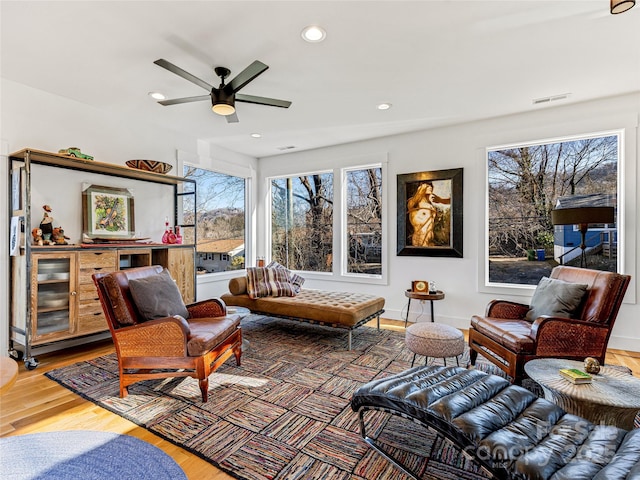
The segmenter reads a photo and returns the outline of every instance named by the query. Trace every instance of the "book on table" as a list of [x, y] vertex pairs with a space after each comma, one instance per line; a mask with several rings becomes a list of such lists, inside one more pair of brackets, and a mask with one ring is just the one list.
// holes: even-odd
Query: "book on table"
[[591, 383], [592, 379], [591, 375], [578, 369], [560, 369], [559, 374], [564, 378], [570, 381], [575, 384], [580, 384]]

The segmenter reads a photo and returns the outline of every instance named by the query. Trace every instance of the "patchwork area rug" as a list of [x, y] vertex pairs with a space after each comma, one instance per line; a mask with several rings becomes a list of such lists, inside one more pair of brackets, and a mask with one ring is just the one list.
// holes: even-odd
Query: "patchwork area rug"
[[[210, 376], [209, 401], [202, 404], [197, 380], [189, 378], [144, 381], [129, 387], [129, 396], [119, 399], [117, 359], [115, 353], [48, 372], [47, 377], [100, 406], [133, 422], [201, 457], [232, 476], [243, 480], [289, 479], [341, 479], [370, 480], [388, 478], [403, 480], [409, 478], [371, 449], [360, 437], [357, 414], [352, 411], [349, 403], [352, 393], [361, 385], [373, 379], [403, 371], [410, 367], [413, 354], [404, 347], [404, 332], [362, 327], [353, 332], [353, 350], [346, 351], [347, 333], [334, 329], [252, 315], [243, 320], [243, 335], [250, 347], [242, 354], [242, 367], [237, 367], [233, 357]], [[416, 424], [395, 416], [374, 412], [367, 415], [367, 432], [381, 443], [387, 451], [420, 474], [423, 479], [473, 479], [488, 478], [480, 468], [443, 439]]]

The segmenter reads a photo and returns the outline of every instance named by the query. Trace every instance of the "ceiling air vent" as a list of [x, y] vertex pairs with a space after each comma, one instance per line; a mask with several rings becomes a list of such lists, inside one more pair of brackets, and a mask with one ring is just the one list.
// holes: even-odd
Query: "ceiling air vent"
[[568, 99], [567, 98], [571, 95], [568, 93], [564, 94], [562, 94], [546, 97], [535, 99], [532, 102], [534, 105], [548, 103], [560, 100]]
[[287, 146], [277, 147], [278, 150], [282, 151], [294, 149], [297, 148], [293, 145], [291, 145]]

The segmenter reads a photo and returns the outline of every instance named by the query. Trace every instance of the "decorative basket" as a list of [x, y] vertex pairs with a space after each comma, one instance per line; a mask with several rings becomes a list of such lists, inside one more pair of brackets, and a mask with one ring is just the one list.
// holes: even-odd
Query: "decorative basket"
[[152, 160], [144, 160], [138, 159], [136, 160], [130, 160], [126, 161], [126, 165], [131, 168], [146, 171], [163, 174], [167, 173], [173, 168], [170, 164], [158, 161]]

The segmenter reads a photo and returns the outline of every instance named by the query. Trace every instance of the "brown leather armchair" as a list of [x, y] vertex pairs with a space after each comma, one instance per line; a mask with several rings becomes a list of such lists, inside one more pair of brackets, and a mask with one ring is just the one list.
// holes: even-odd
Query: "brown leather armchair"
[[146, 266], [108, 273], [99, 273], [92, 276], [98, 291], [99, 298], [113, 339], [118, 359], [121, 397], [127, 396], [127, 386], [142, 380], [172, 377], [192, 377], [198, 379], [203, 402], [208, 400], [208, 376], [234, 354], [238, 366], [241, 362], [241, 349], [242, 339], [239, 315], [226, 315], [226, 306], [221, 299], [213, 299], [188, 305], [189, 318], [169, 317], [144, 321], [137, 309], [129, 288], [129, 281], [159, 274], [164, 269], [159, 266]]
[[593, 357], [604, 363], [609, 338], [631, 276], [609, 272], [565, 266], [558, 266], [551, 271], [550, 278], [588, 285], [586, 295], [572, 319], [550, 316], [540, 316], [532, 322], [524, 318], [530, 306], [503, 300], [494, 300], [488, 305], [484, 316], [472, 316], [469, 334], [470, 359], [473, 366], [479, 353], [508, 374], [514, 383], [521, 383], [524, 373], [524, 364], [533, 358], [549, 357], [582, 360], [586, 357]]

